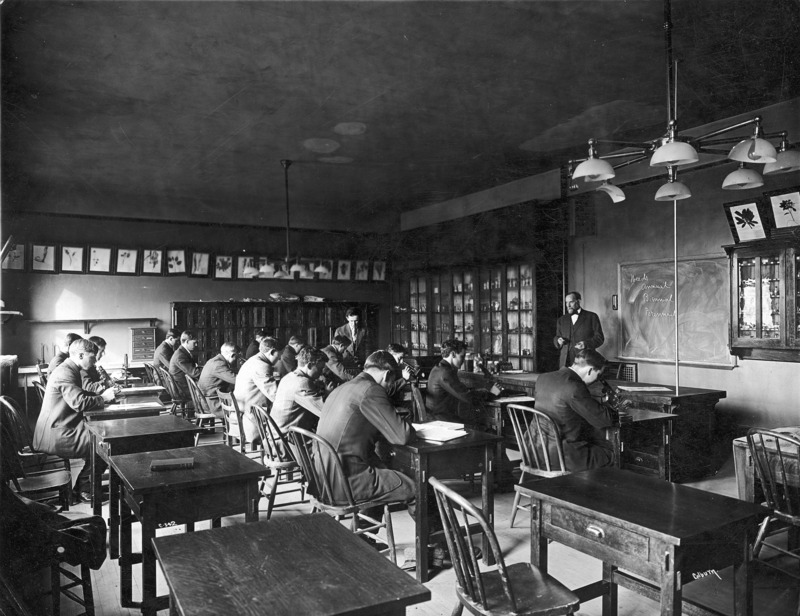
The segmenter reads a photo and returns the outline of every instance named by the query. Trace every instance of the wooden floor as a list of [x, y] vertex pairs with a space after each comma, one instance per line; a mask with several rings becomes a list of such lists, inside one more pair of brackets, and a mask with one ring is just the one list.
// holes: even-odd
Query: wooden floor
[[[798, 587], [795, 579], [772, 572], [766, 567], [756, 567], [754, 610], [755, 616], [794, 616], [798, 599]], [[527, 560], [529, 555], [529, 533], [525, 514], [521, 511], [512, 530], [508, 523], [514, 493], [496, 494], [495, 517], [495, 528], [508, 563]], [[570, 587], [577, 587], [599, 579], [601, 571], [601, 562], [554, 542], [550, 547], [550, 573]], [[93, 572], [97, 616], [131, 616], [141, 614], [138, 610], [119, 608], [119, 574], [118, 561], [107, 559], [100, 570]], [[732, 614], [732, 584], [729, 570], [724, 570], [687, 584], [684, 589], [685, 596], [697, 599], [724, 614]], [[426, 585], [432, 592], [432, 599], [425, 603], [410, 607], [407, 613], [423, 616], [449, 615], [455, 602], [453, 569], [440, 570]], [[621, 588], [619, 594], [619, 616], [645, 616], [659, 613], [659, 604]], [[736, 491], [732, 460], [729, 460], [714, 477], [687, 485], [735, 497]], [[399, 545], [399, 563], [403, 561], [403, 548], [413, 546], [414, 528], [411, 518], [404, 511], [393, 514], [396, 539]], [[584, 616], [599, 616], [601, 612], [601, 600], [598, 599], [582, 604], [579, 613]], [[300, 515], [309, 511], [307, 505], [277, 509], [273, 516]], [[479, 493], [470, 494], [468, 483], [456, 482], [449, 484], [476, 502], [480, 500]], [[73, 616], [78, 613], [78, 608], [66, 600], [62, 604], [62, 615]], [[134, 567], [134, 597], [139, 598], [141, 590], [137, 576], [139, 567]], [[223, 526], [244, 523], [243, 516], [223, 519]], [[168, 592], [159, 570], [159, 594]], [[89, 513], [89, 505], [83, 504], [73, 509]], [[183, 532], [178, 529], [164, 529], [163, 533]], [[197, 524], [198, 531], [208, 527], [207, 523]], [[198, 562], [198, 575], [202, 576], [203, 564]], [[107, 505], [103, 513], [107, 516]], [[135, 533], [134, 542], [139, 541]]]

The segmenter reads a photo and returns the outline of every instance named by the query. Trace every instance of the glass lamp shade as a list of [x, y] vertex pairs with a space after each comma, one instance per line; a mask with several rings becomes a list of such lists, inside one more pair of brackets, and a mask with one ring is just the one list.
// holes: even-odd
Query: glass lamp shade
[[307, 268], [302, 264], [296, 262], [296, 263], [291, 266], [290, 270], [289, 270], [291, 274], [298, 273], [302, 275], [303, 273], [307, 272]]
[[777, 153], [777, 158], [776, 162], [766, 164], [763, 170], [763, 175], [777, 175], [796, 171], [800, 171], [800, 151], [796, 150], [784, 150]]
[[611, 164], [604, 160], [595, 157], [591, 157], [580, 163], [575, 169], [572, 175], [573, 180], [583, 177], [587, 181], [597, 181], [606, 180], [614, 177], [615, 173]]
[[262, 263], [259, 269], [259, 273], [260, 275], [272, 277], [275, 273], [275, 268], [270, 262], [266, 261]]
[[256, 278], [259, 274], [259, 270], [254, 267], [253, 265], [247, 265], [243, 268], [242, 275], [245, 278]]
[[610, 196], [613, 203], [617, 203], [625, 200], [626, 196], [622, 189], [614, 185], [607, 182], [602, 182], [604, 183], [595, 190], [604, 192]]
[[658, 148], [653, 154], [650, 161], [650, 166], [662, 166], [666, 167], [686, 165], [697, 162], [699, 160], [697, 152], [693, 146], [685, 142], [674, 140], [669, 141]]
[[777, 152], [774, 146], [768, 141], [762, 138], [756, 137], [752, 137], [744, 140], [735, 145], [729, 153], [728, 158], [734, 161], [756, 163], [772, 163], [777, 161]]
[[330, 270], [325, 266], [323, 262], [321, 262], [313, 269], [314, 273], [317, 273], [325, 275], [330, 274]]
[[742, 190], [756, 188], [764, 185], [763, 179], [759, 173], [751, 169], [740, 167], [726, 176], [722, 185], [722, 189], [729, 190]]
[[686, 185], [678, 181], [669, 181], [659, 188], [654, 198], [657, 201], [672, 201], [685, 199], [691, 197], [691, 191]]
[[291, 277], [288, 271], [288, 267], [287, 263], [282, 263], [279, 269], [275, 270], [274, 278], [287, 278]]

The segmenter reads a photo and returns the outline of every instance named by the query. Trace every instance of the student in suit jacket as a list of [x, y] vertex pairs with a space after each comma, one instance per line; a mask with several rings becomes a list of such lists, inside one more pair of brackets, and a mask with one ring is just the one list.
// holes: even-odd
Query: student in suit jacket
[[238, 366], [239, 347], [231, 342], [224, 342], [220, 349], [220, 353], [209, 360], [202, 369], [200, 377], [197, 383], [199, 388], [208, 401], [210, 410], [220, 418], [224, 416], [217, 397], [218, 390], [228, 393], [233, 391], [236, 380], [236, 370]]
[[278, 386], [271, 412], [271, 416], [284, 434], [288, 432], [289, 427], [295, 426], [314, 431], [322, 412], [324, 401], [324, 388], [319, 378], [322, 374], [326, 361], [326, 356], [323, 352], [311, 347], [304, 347], [297, 355], [298, 364], [296, 370], [282, 377]]
[[565, 298], [567, 313], [557, 319], [556, 330], [554, 341], [556, 348], [560, 349], [560, 356], [559, 367], [567, 367], [571, 365], [578, 351], [585, 349], [594, 350], [602, 345], [604, 341], [604, 336], [601, 324], [597, 314], [581, 308], [581, 294], [572, 290]]
[[246, 349], [244, 356], [244, 361], [259, 353], [261, 340], [269, 336], [267, 329], [259, 328], [254, 331], [254, 340], [251, 341]]
[[366, 329], [359, 326], [360, 312], [354, 308], [349, 308], [346, 312], [347, 323], [339, 327], [335, 331], [335, 336], [343, 336], [347, 338], [349, 342], [343, 353], [345, 364], [362, 366], [367, 353]]
[[327, 357], [326, 365], [323, 371], [323, 375], [327, 382], [337, 386], [352, 379], [356, 374], [355, 370], [345, 366], [343, 358], [343, 352], [345, 348], [349, 343], [349, 339], [343, 336], [338, 335], [333, 338], [333, 342], [322, 350]]
[[297, 367], [297, 354], [305, 345], [305, 340], [298, 336], [292, 336], [283, 350], [278, 365], [278, 371], [280, 378], [294, 371]]
[[554, 372], [544, 373], [539, 376], [536, 383], [536, 398], [535, 407], [552, 418], [560, 429], [567, 470], [572, 472], [614, 465], [612, 444], [605, 439], [604, 429], [613, 425], [614, 421], [610, 411], [591, 396], [588, 386], [595, 382], [602, 372], [606, 362], [605, 358], [595, 350], [583, 349], [578, 352], [572, 365]]
[[69, 348], [71, 343], [82, 338], [80, 335], [73, 333], [68, 333], [65, 337], [60, 350], [51, 359], [48, 365], [48, 375], [52, 373], [59, 365], [69, 358]]
[[466, 344], [457, 338], [443, 341], [441, 346], [442, 360], [432, 370], [429, 376], [425, 398], [427, 414], [431, 420], [438, 420], [454, 422], [464, 422], [460, 419], [459, 408], [461, 403], [471, 410], [476, 401], [477, 394], [473, 392], [460, 381], [457, 373], [465, 361], [466, 351]]
[[194, 358], [193, 354], [197, 347], [198, 342], [193, 331], [187, 330], [181, 333], [181, 344], [175, 351], [170, 360], [169, 371], [178, 387], [184, 396], [184, 400], [190, 401], [191, 397], [186, 380], [186, 374], [196, 380], [201, 376], [201, 370]]
[[69, 346], [69, 358], [50, 374], [38, 420], [34, 431], [33, 446], [38, 451], [66, 458], [83, 458], [84, 466], [78, 475], [73, 491], [73, 497], [76, 502], [91, 499], [90, 491], [91, 461], [93, 453], [90, 432], [86, 427], [83, 412], [91, 410], [102, 409], [106, 403], [114, 400], [115, 392], [114, 388], [107, 388], [101, 393], [92, 393], [83, 389], [81, 371], [90, 369], [96, 361], [96, 346], [88, 340], [78, 339]]
[[[279, 377], [277, 366], [280, 362], [277, 339], [270, 337], [266, 337], [261, 340], [258, 353], [246, 361], [238, 372], [233, 393], [240, 408], [244, 415], [243, 428], [249, 442], [259, 438], [258, 429], [252, 414], [252, 405], [267, 406], [275, 397]], [[228, 417], [232, 427], [237, 424], [236, 418]]]
[[157, 368], [162, 368], [169, 371], [171, 359], [176, 347], [180, 344], [180, 340], [181, 332], [176, 329], [170, 329], [167, 333], [165, 340], [158, 346], [154, 354], [153, 365]]

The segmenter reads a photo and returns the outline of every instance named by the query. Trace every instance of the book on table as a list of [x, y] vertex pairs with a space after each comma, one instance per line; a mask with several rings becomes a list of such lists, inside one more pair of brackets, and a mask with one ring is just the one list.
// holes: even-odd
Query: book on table
[[416, 423], [412, 424], [416, 431], [418, 437], [427, 440], [443, 442], [466, 436], [467, 432], [464, 428], [464, 423], [441, 421], [432, 421], [424, 423]]
[[192, 469], [194, 466], [194, 457], [181, 457], [179, 458], [164, 459], [156, 460], [152, 460], [150, 466], [150, 471], [164, 471], [171, 470]]

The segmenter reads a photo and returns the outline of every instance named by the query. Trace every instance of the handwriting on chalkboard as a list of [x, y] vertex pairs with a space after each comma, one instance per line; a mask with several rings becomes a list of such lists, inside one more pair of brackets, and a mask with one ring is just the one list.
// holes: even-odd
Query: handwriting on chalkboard
[[675, 361], [675, 297], [678, 299], [679, 360], [683, 362], [731, 365], [731, 357], [728, 352], [729, 286], [727, 263], [724, 259], [697, 259], [678, 262], [678, 290], [676, 294], [673, 262], [628, 263], [620, 265], [620, 316], [621, 322], [620, 357], [631, 359], [661, 361]]

